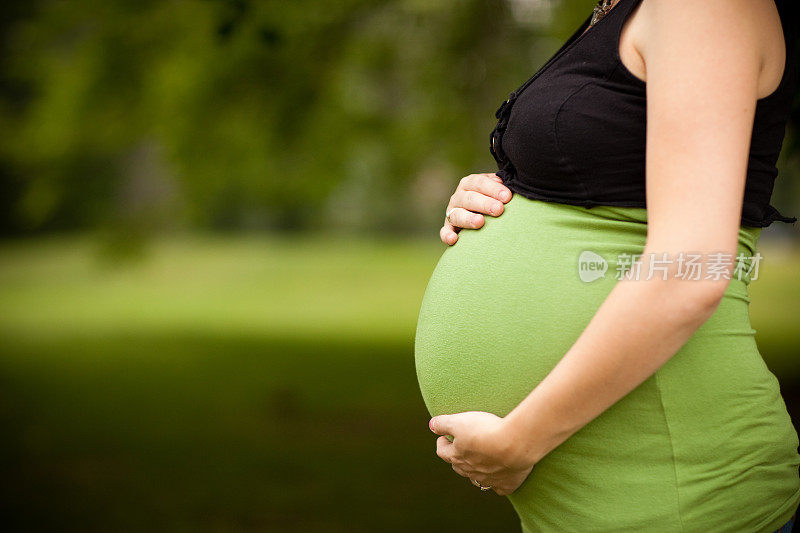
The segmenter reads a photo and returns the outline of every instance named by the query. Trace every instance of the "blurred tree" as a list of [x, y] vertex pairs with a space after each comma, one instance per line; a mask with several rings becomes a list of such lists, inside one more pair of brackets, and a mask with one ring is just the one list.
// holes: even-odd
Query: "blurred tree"
[[288, 230], [325, 227], [405, 232], [439, 223], [441, 208], [461, 175], [495, 169], [488, 151], [488, 134], [495, 122], [493, 113], [505, 96], [535, 71], [590, 12], [593, 1], [565, 2], [554, 0], [305, 0], [296, 2], [236, 0], [107, 1], [83, 0], [73, 2], [38, 0], [13, 9], [0, 27], [4, 38], [0, 54], [0, 116], [7, 126], [0, 136], [0, 171], [3, 213], [0, 223], [5, 234], [80, 228], [110, 228], [122, 235], [144, 235], [159, 228], [181, 226], [223, 229], [267, 228]]

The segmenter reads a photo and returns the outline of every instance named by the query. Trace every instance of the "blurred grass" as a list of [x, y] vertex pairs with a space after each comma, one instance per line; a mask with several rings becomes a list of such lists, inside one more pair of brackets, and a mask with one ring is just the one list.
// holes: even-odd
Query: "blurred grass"
[[114, 269], [98, 260], [93, 242], [89, 239], [57, 240], [3, 247], [0, 263], [0, 295], [4, 304], [0, 314], [0, 326], [33, 332], [39, 335], [133, 331], [161, 332], [190, 329], [208, 333], [303, 337], [318, 336], [406, 340], [413, 336], [416, 315], [428, 275], [444, 245], [431, 239], [426, 247], [412, 241], [399, 244], [337, 237], [296, 240], [290, 237], [246, 238], [201, 238], [155, 242], [146, 261]]
[[[118, 267], [99, 260], [93, 239], [70, 237], [3, 245], [0, 249], [0, 455], [3, 468], [2, 499], [11, 528], [29, 530], [354, 531], [517, 530], [517, 519], [506, 500], [476, 490], [435, 456], [434, 436], [427, 431], [428, 416], [418, 392], [413, 360], [413, 338], [417, 313], [427, 280], [445, 246], [436, 240], [360, 240], [334, 237], [296, 238], [288, 237], [189, 237], [154, 242], [144, 262]], [[785, 387], [788, 402], [798, 389], [800, 278], [797, 274], [800, 255], [762, 249], [760, 277], [751, 285], [752, 319], [762, 353]]]
[[435, 456], [435, 438], [427, 429], [428, 415], [419, 396], [413, 362], [413, 338], [416, 316], [427, 279], [445, 245], [435, 241], [379, 242], [344, 239], [238, 238], [179, 239], [155, 243], [146, 262], [117, 268], [97, 260], [94, 242], [84, 237], [5, 245], [0, 254], [0, 432], [4, 478], [2, 499], [15, 528], [27, 530], [388, 531], [488, 528], [513, 529], [518, 523], [506, 500], [478, 492]]

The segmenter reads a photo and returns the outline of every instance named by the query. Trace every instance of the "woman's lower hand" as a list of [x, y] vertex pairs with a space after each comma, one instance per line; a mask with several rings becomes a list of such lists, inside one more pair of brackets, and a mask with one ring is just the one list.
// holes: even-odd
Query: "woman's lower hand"
[[471, 411], [455, 414], [434, 416], [429, 423], [430, 428], [435, 434], [442, 435], [437, 440], [437, 456], [451, 464], [455, 472], [485, 487], [490, 487], [499, 495], [504, 496], [512, 493], [523, 483], [532, 470], [535, 462], [526, 456], [519, 438], [515, 437], [506, 420], [491, 413], [478, 411]]
[[485, 221], [484, 217], [480, 213], [498, 216], [504, 211], [504, 204], [512, 198], [512, 191], [502, 184], [501, 178], [494, 173], [483, 173], [481, 174], [471, 174], [461, 179], [455, 192], [451, 197], [445, 212], [449, 213], [440, 232], [440, 238], [445, 244], [454, 245], [458, 238], [457, 234], [462, 228], [477, 229], [482, 227]]

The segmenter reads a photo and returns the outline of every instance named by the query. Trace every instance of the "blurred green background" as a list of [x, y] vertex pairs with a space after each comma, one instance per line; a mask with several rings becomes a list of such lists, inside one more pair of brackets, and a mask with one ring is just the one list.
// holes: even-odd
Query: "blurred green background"
[[[17, 530], [363, 531], [514, 530], [518, 521], [506, 500], [477, 490], [438, 459], [414, 372], [413, 341], [417, 312], [429, 276], [445, 247], [437, 237], [447, 201], [463, 174], [496, 170], [487, 147], [496, 107], [555, 51], [592, 9], [593, 3], [547, 0], [59, 1], [32, 0], [7, 5], [0, 27], [0, 325], [0, 455], [5, 523]], [[760, 276], [751, 286], [753, 323], [762, 355], [781, 381], [792, 418], [800, 418], [800, 230], [778, 222], [762, 234]], [[773, 204], [785, 214], [800, 215], [800, 107], [796, 98], [781, 157]]]

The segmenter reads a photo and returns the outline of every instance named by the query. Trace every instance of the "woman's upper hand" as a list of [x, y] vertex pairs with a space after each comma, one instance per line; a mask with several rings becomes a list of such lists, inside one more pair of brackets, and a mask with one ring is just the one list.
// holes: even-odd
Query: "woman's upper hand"
[[494, 173], [482, 173], [480, 174], [471, 174], [462, 178], [459, 183], [446, 208], [445, 213], [450, 213], [449, 221], [445, 218], [444, 224], [440, 231], [440, 238], [445, 244], [454, 245], [458, 238], [457, 234], [462, 228], [479, 229], [484, 225], [484, 218], [480, 213], [497, 216], [503, 213], [504, 205], [512, 198], [512, 191], [502, 184], [501, 178]]

